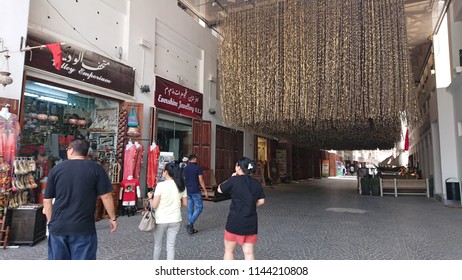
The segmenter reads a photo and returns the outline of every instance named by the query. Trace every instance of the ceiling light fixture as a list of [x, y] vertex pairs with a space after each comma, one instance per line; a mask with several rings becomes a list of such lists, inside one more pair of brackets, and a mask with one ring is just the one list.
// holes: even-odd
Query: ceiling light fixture
[[33, 97], [34, 98], [38, 98], [39, 96], [39, 95], [27, 92], [24, 92], [24, 96]]
[[42, 100], [52, 102], [65, 105], [68, 105], [67, 101], [54, 98], [51, 97], [41, 96], [37, 99]]
[[39, 86], [45, 87], [56, 90], [63, 92], [69, 93], [72, 94], [79, 94], [78, 92], [71, 90], [66, 89], [51, 85], [38, 82], [35, 82], [33, 83]]

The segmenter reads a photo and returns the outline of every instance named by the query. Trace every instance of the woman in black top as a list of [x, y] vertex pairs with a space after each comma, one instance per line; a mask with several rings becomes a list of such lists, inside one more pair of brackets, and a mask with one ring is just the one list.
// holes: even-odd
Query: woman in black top
[[254, 178], [248, 174], [257, 166], [250, 159], [243, 157], [236, 164], [235, 171], [229, 179], [218, 186], [218, 192], [223, 193], [230, 193], [231, 199], [230, 211], [227, 220], [224, 236], [224, 245], [225, 247], [224, 260], [230, 260], [234, 259], [234, 253], [237, 243], [241, 245], [246, 260], [254, 259], [254, 245], [257, 239], [258, 227], [257, 213], [256, 210], [257, 206], [263, 205], [265, 201], [265, 196], [261, 184]]

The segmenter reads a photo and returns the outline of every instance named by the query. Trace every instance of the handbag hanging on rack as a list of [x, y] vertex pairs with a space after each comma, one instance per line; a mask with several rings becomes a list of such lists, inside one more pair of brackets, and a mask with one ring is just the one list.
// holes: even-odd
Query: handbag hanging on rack
[[151, 207], [149, 207], [149, 209], [144, 212], [143, 211], [142, 218], [138, 227], [141, 231], [149, 232], [154, 231], [156, 220], [155, 222], [154, 212], [153, 212]]
[[128, 116], [128, 121], [127, 123], [128, 127], [138, 127], [139, 125], [138, 117], [137, 116], [134, 105], [132, 104], [130, 112]]

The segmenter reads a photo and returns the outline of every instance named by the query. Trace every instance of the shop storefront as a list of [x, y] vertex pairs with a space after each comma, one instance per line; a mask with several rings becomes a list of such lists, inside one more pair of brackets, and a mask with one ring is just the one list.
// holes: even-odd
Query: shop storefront
[[[18, 157], [35, 157], [44, 166], [39, 168], [39, 172], [37, 176], [39, 180], [47, 176], [47, 172], [58, 162], [65, 159], [67, 145], [76, 137], [82, 136], [90, 141], [90, 157], [104, 166], [113, 182], [117, 183], [121, 181], [120, 175], [123, 165], [118, 169], [110, 168], [122, 163], [123, 152], [122, 147], [126, 144], [130, 129], [127, 125], [128, 112], [131, 108], [131, 103], [124, 100], [133, 97], [134, 83], [134, 69], [121, 63], [88, 50], [68, 44], [60, 45], [55, 38], [41, 34], [28, 34], [27, 46], [46, 46], [50, 51], [37, 50], [32, 47], [30, 51], [26, 52], [26, 80], [22, 103], [21, 117], [22, 137]], [[138, 115], [142, 114], [142, 107], [137, 106]], [[62, 85], [59, 80], [63, 80], [67, 83]], [[135, 128], [140, 132], [140, 124]], [[140, 133], [133, 136], [141, 137]]]
[[292, 159], [291, 146], [286, 142], [283, 143], [274, 139], [271, 139], [260, 136], [256, 136], [256, 141], [257, 147], [256, 158], [258, 159], [259, 167], [261, 166], [261, 172], [264, 184], [271, 186], [272, 184], [290, 182], [292, 179]]
[[66, 159], [66, 149], [68, 145], [75, 137], [82, 136], [90, 140], [90, 157], [107, 167], [108, 175], [113, 175], [109, 167], [116, 163], [116, 151], [118, 120], [119, 102], [105, 98], [90, 95], [58, 86], [51, 83], [30, 78], [26, 82], [23, 101], [22, 136], [20, 148], [18, 152], [19, 159], [30, 157], [35, 158], [37, 162], [36, 179], [40, 180], [47, 176], [49, 171], [56, 163]]
[[[4, 219], [5, 225], [11, 225], [9, 243], [33, 244], [44, 237], [45, 221], [41, 215], [41, 205], [48, 174], [52, 167], [66, 159], [66, 149], [71, 141], [77, 137], [84, 137], [90, 141], [89, 157], [93, 160], [99, 162], [105, 169], [114, 186], [114, 203], [117, 208], [119, 197], [119, 184], [123, 167], [123, 148], [127, 141], [127, 119], [132, 103], [125, 101], [132, 99], [134, 86], [134, 69], [109, 58], [70, 44], [63, 45], [55, 38], [42, 34], [28, 34], [27, 45], [29, 49], [26, 53], [25, 63], [26, 67], [24, 88], [21, 100], [17, 126], [20, 133], [14, 141], [19, 145], [10, 163], [10, 184], [2, 187], [3, 200], [7, 199], [7, 210], [0, 213], [9, 213]], [[36, 234], [26, 237], [21, 234], [19, 225], [24, 223], [24, 219], [28, 219], [29, 226]], [[95, 214], [95, 219], [101, 218], [104, 210], [100, 207]], [[138, 114], [142, 114], [142, 107], [137, 106]], [[140, 131], [140, 124], [135, 128]], [[34, 217], [27, 217], [31, 212]]]
[[192, 119], [183, 117], [166, 112], [159, 112], [157, 124], [157, 143], [160, 147], [161, 151], [165, 151], [173, 153], [173, 157], [179, 160], [184, 157], [188, 157], [192, 152]]
[[210, 159], [211, 155], [210, 151], [211, 141], [211, 122], [202, 120], [203, 108], [203, 98], [202, 94], [190, 89], [160, 77], [156, 76], [155, 106], [152, 110], [151, 115], [151, 125], [152, 129], [151, 134], [152, 140], [159, 145], [161, 153], [169, 154], [176, 160], [180, 161], [184, 157], [194, 152], [198, 157], [198, 163], [203, 169], [204, 173], [203, 177], [206, 185], [209, 185], [210, 179]]

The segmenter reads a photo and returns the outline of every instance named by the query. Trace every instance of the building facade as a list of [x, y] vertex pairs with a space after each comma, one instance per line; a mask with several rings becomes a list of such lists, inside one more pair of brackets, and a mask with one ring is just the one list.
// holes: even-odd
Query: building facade
[[[37, 97], [24, 95], [32, 94], [35, 86], [40, 83], [72, 91], [77, 89], [83, 92], [87, 101], [91, 99], [91, 105], [73, 106], [79, 109], [64, 109], [62, 116], [68, 113], [68, 119], [73, 119], [72, 114], [78, 115], [79, 120], [87, 122], [95, 117], [85, 115], [97, 105], [105, 112], [123, 107], [129, 112], [133, 104], [140, 119], [140, 135], [136, 138], [146, 147], [155, 140], [178, 159], [192, 152], [199, 153], [210, 174], [223, 180], [231, 170], [235, 160], [242, 155], [266, 161], [279, 157], [284, 158], [286, 174], [298, 179], [321, 177], [321, 161], [329, 158], [318, 151], [301, 151], [287, 143], [280, 143], [264, 135], [257, 135], [239, 128], [228, 127], [222, 123], [219, 95], [217, 51], [220, 38], [209, 29], [201, 25], [178, 6], [176, 1], [166, 0], [147, 1], [103, 0], [48, 1], [44, 0], [5, 0], [3, 6], [8, 8], [0, 20], [1, 47], [9, 53], [8, 66], [13, 82], [0, 90], [3, 98], [7, 98], [22, 118], [24, 128], [27, 124], [27, 118], [32, 111], [26, 106], [35, 106]], [[422, 125], [411, 132], [409, 155], [415, 163], [419, 163], [424, 178], [432, 178], [435, 195], [443, 202], [447, 199], [445, 183], [448, 178], [462, 178], [462, 111], [458, 109], [462, 103], [461, 91], [462, 87], [460, 51], [462, 47], [462, 35], [458, 31], [462, 26], [462, 5], [460, 1], [446, 1], [444, 16], [434, 24], [435, 30], [427, 57], [422, 60], [422, 75], [417, 84], [420, 110], [423, 116]], [[133, 91], [126, 93], [108, 86], [91, 84], [84, 80], [61, 75], [61, 71], [81, 58], [74, 53], [61, 70], [53, 70], [51, 59], [48, 71], [30, 65], [38, 53], [49, 51], [38, 48], [31, 51], [23, 51], [32, 36], [51, 38], [62, 44], [64, 55], [68, 55], [68, 45], [86, 54], [93, 53], [98, 59], [88, 69], [98, 71], [103, 62], [110, 62], [107, 67], [120, 63], [125, 70], [132, 69], [133, 73]], [[155, 92], [159, 78], [168, 81], [181, 90], [189, 90], [201, 94], [202, 110], [198, 115], [190, 116], [181, 111], [158, 107]], [[104, 141], [113, 141], [115, 149], [118, 137], [97, 134], [96, 148]], [[53, 156], [59, 156], [59, 146], [63, 141], [58, 135], [56, 140], [49, 137], [40, 139], [58, 147]], [[195, 137], [195, 124], [201, 132], [202, 138]], [[52, 113], [47, 107], [47, 118], [61, 107], [57, 106]], [[29, 127], [32, 135], [36, 129], [33, 123]], [[146, 174], [146, 166], [142, 165], [140, 173]], [[2, 52], [0, 63], [6, 63]], [[127, 137], [122, 143], [129, 142]], [[335, 161], [344, 160], [337, 157]], [[146, 177], [141, 176], [142, 183]]]

